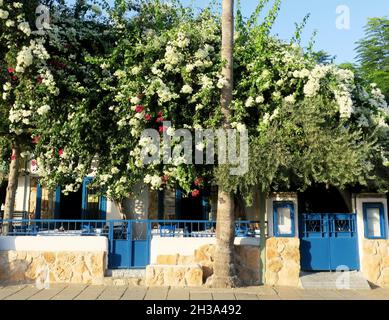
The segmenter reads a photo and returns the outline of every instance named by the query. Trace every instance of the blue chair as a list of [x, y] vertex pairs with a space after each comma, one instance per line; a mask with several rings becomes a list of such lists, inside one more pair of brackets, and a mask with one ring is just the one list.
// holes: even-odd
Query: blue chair
[[81, 227], [82, 231], [82, 235], [86, 236], [91, 235], [93, 235], [94, 231], [94, 228], [90, 225], [82, 225]]
[[161, 226], [160, 229], [160, 236], [163, 237], [174, 237], [175, 235], [176, 226], [175, 225], [171, 225], [169, 226]]
[[40, 228], [36, 225], [33, 225], [29, 226], [26, 230], [28, 235], [30, 235], [34, 236], [38, 235], [39, 229]]
[[235, 236], [238, 237], [248, 237], [249, 232], [249, 228], [248, 226], [244, 226], [240, 225], [242, 226], [236, 226], [235, 231]]

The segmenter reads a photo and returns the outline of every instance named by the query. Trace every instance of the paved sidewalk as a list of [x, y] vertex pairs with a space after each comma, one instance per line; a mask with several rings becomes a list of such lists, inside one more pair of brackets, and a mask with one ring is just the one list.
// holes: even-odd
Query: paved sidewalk
[[218, 289], [196, 288], [185, 289], [181, 288], [156, 288], [113, 286], [60, 285], [53, 285], [46, 289], [39, 289], [31, 285], [15, 285], [13, 286], [0, 286], [0, 300], [389, 300], [389, 289], [359, 290], [306, 290], [290, 288], [253, 287], [233, 289]]

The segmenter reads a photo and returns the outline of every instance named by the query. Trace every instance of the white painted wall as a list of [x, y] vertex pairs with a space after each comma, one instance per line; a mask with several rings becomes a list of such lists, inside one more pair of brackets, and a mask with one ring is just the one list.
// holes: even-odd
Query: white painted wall
[[[178, 254], [182, 256], [192, 256], [198, 248], [205, 245], [216, 244], [216, 238], [185, 238], [165, 237], [153, 236], [151, 241], [150, 256], [150, 263], [155, 264], [157, 260], [157, 256], [162, 255], [173, 255]], [[260, 243], [260, 238], [235, 238], [235, 245], [250, 245], [259, 247]]]
[[122, 219], [122, 215], [121, 215], [119, 210], [117, 206], [114, 202], [114, 201], [107, 199], [107, 204], [106, 219], [109, 220], [120, 220]]
[[15, 205], [15, 211], [28, 211], [29, 204], [30, 186], [30, 180], [29, 176], [26, 176], [20, 175], [18, 179], [18, 185], [16, 194]]
[[268, 226], [268, 233], [269, 237], [273, 237], [274, 235], [273, 212], [273, 202], [282, 201], [289, 201], [294, 203], [295, 236], [297, 238], [299, 237], [298, 218], [298, 197], [296, 193], [275, 193], [277, 194], [273, 194], [268, 198], [266, 202], [266, 207]]
[[383, 203], [384, 207], [384, 216], [385, 222], [386, 236], [388, 239], [388, 232], [389, 228], [388, 221], [388, 204], [386, 196], [377, 194], [378, 195], [366, 194], [360, 194], [356, 195], [353, 195], [353, 211], [357, 213], [358, 243], [359, 250], [360, 266], [363, 270], [363, 263], [362, 265], [363, 257], [363, 242], [365, 238], [364, 230], [363, 207], [363, 203]]
[[29, 251], [52, 252], [74, 251], [75, 252], [108, 252], [108, 238], [104, 236], [63, 236], [9, 236], [5, 237], [1, 236], [0, 239], [0, 251], [16, 250], [17, 251]]

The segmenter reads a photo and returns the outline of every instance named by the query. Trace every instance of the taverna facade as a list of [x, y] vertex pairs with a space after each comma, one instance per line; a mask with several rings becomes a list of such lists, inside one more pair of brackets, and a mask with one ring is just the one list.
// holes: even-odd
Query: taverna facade
[[[0, 280], [12, 282], [41, 281], [48, 283], [102, 283], [113, 270], [138, 270], [148, 286], [203, 286], [213, 271], [213, 260], [216, 240], [215, 232], [217, 189], [203, 190], [199, 197], [184, 197], [180, 190], [169, 190], [158, 192], [139, 187], [138, 196], [127, 200], [127, 211], [131, 213], [131, 220], [124, 220], [115, 203], [104, 197], [98, 197], [88, 186], [94, 177], [85, 177], [82, 189], [75, 193], [64, 195], [59, 187], [53, 193], [40, 186], [34, 169], [31, 165], [20, 173], [13, 221], [1, 221], [11, 225], [9, 235], [0, 237]], [[270, 194], [262, 205], [257, 198], [251, 208], [242, 206], [236, 216], [235, 265], [239, 277], [245, 285], [264, 284], [286, 286], [301, 286], [301, 272], [359, 271], [371, 284], [384, 287], [389, 287], [389, 243], [388, 198], [385, 194], [339, 191], [333, 188], [327, 189], [317, 186], [304, 193], [282, 192]], [[6, 183], [0, 187], [0, 198], [2, 205], [5, 199]], [[266, 208], [266, 213], [261, 216], [258, 209], [261, 205]]]

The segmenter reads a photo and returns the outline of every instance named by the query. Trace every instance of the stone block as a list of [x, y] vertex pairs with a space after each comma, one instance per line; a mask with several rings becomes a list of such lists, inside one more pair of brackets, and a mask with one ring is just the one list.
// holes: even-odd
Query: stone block
[[178, 261], [179, 255], [177, 254], [173, 255], [158, 255], [157, 258], [156, 264], [161, 265], [177, 265], [178, 263]]
[[150, 287], [159, 286], [164, 287], [171, 286], [175, 287], [200, 286], [203, 284], [203, 274], [201, 266], [197, 265], [150, 265], [146, 267], [146, 275], [145, 284]]

